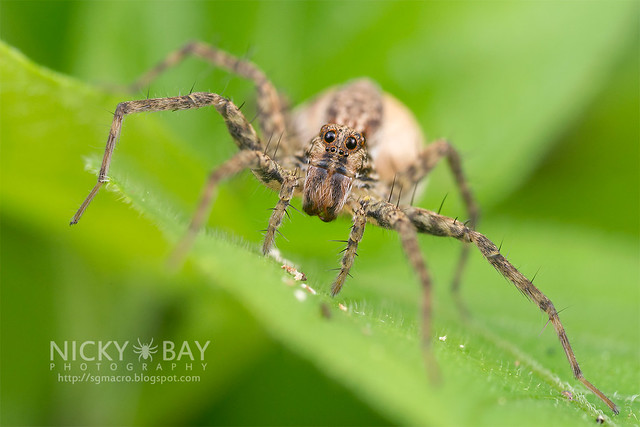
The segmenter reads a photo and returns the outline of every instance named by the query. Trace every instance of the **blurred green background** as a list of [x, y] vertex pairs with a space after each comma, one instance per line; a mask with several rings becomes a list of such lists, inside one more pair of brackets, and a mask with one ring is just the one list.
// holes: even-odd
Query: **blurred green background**
[[[256, 62], [295, 105], [327, 87], [360, 76], [370, 76], [412, 109], [429, 138], [447, 137], [461, 150], [468, 178], [483, 210], [479, 230], [501, 245], [504, 253], [556, 303], [585, 376], [616, 402], [622, 411], [610, 423], [638, 424], [640, 384], [639, 153], [639, 7], [637, 2], [121, 2], [0, 1], [0, 45], [1, 283], [1, 421], [3, 425], [396, 425], [568, 425], [592, 423], [600, 411], [610, 417], [608, 408], [573, 379], [558, 340], [542, 314], [474, 252], [463, 285], [463, 296], [473, 314], [471, 324], [461, 321], [447, 290], [459, 251], [459, 242], [426, 236], [419, 240], [436, 282], [433, 342], [444, 381], [438, 388], [427, 384], [419, 350], [419, 289], [394, 233], [368, 226], [353, 273], [338, 299], [327, 297], [341, 247], [331, 240], [348, 236], [349, 220], [327, 224], [294, 212], [277, 243], [283, 255], [301, 267], [319, 294], [298, 302], [277, 263], [259, 256], [260, 232], [277, 197], [245, 172], [222, 185], [209, 225], [185, 269], [176, 275], [166, 271], [164, 260], [194, 206], [207, 172], [236, 151], [214, 110], [128, 116], [113, 162], [111, 191], [102, 190], [77, 227], [66, 224], [96, 179], [84, 168], [98, 165], [116, 103], [127, 99], [185, 94], [190, 90], [220, 92], [235, 99], [249, 118], [255, 113], [252, 85], [192, 58], [170, 72], [134, 96], [119, 90], [187, 40], [203, 40]], [[210, 340], [205, 371], [178, 365], [173, 373], [201, 376], [197, 384], [71, 384], [58, 381], [58, 374], [82, 374], [78, 362], [68, 371], [49, 365], [49, 341], [128, 341], [145, 342]], [[436, 210], [447, 193], [443, 214], [463, 218], [465, 213], [446, 165], [436, 168], [419, 205]], [[126, 358], [140, 371], [135, 354]], [[114, 373], [129, 374], [121, 363]], [[574, 400], [562, 396], [572, 389]]]

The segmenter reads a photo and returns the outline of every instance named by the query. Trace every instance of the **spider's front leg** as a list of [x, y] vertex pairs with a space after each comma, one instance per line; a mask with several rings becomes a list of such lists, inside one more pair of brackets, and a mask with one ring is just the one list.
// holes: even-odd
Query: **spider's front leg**
[[[428, 175], [431, 171], [442, 159], [446, 158], [450, 169], [453, 175], [459, 189], [469, 217], [468, 223], [470, 228], [474, 229], [477, 224], [479, 216], [479, 209], [470, 189], [462, 168], [461, 159], [459, 153], [451, 143], [445, 140], [439, 140], [430, 144], [421, 151], [416, 161], [397, 177], [399, 182], [416, 183]], [[462, 312], [467, 313], [459, 297], [459, 286], [466, 261], [468, 257], [469, 249], [468, 244], [465, 244], [462, 249], [451, 285], [451, 290]]]
[[255, 150], [261, 149], [262, 145], [253, 128], [244, 117], [237, 107], [229, 100], [215, 93], [198, 92], [183, 96], [129, 101], [118, 104], [114, 115], [105, 150], [97, 182], [71, 220], [70, 225], [76, 224], [80, 219], [91, 202], [103, 184], [108, 181], [108, 173], [116, 144], [120, 136], [123, 120], [126, 115], [144, 112], [172, 111], [194, 109], [210, 106], [214, 106], [223, 117], [234, 140], [240, 149]]
[[347, 245], [343, 251], [344, 253], [342, 258], [340, 272], [332, 284], [331, 295], [334, 296], [339, 293], [353, 264], [354, 260], [357, 255], [357, 247], [363, 236], [366, 223], [366, 214], [365, 210], [367, 206], [367, 201], [356, 202], [353, 198], [348, 202], [353, 210], [353, 221]]
[[272, 246], [275, 233], [282, 222], [282, 218], [298, 184], [298, 174], [286, 170], [266, 154], [254, 148], [262, 146], [251, 125], [235, 105], [228, 101], [228, 108], [223, 115], [229, 131], [241, 149], [236, 155], [211, 172], [202, 193], [200, 201], [187, 231], [178, 244], [170, 257], [170, 264], [175, 267], [181, 264], [211, 211], [215, 190], [220, 181], [245, 169], [250, 169], [263, 184], [275, 190], [280, 189], [280, 199], [271, 216], [267, 230], [263, 247], [263, 251], [266, 255]]
[[432, 308], [431, 293], [432, 283], [426, 262], [422, 255], [418, 244], [417, 235], [417, 231], [410, 219], [404, 212], [395, 205], [384, 201], [371, 201], [366, 208], [366, 215], [376, 224], [384, 228], [395, 230], [399, 235], [403, 249], [410, 263], [417, 274], [421, 283], [422, 289], [422, 341], [423, 347], [428, 348], [431, 346], [431, 316]]
[[[296, 173], [289, 173], [283, 177], [282, 175], [280, 194], [279, 192], [279, 201], [273, 209], [265, 234], [262, 251], [264, 255], [268, 255], [273, 247], [276, 233], [282, 222], [284, 215], [288, 213], [287, 209], [290, 205], [290, 201], [294, 194], [295, 190], [299, 185], [299, 178]], [[258, 177], [264, 184], [264, 178], [260, 178], [261, 173], [254, 171]]]
[[367, 219], [383, 227], [392, 229], [398, 232], [403, 249], [419, 278], [422, 288], [422, 338], [423, 354], [428, 375], [432, 381], [437, 382], [440, 376], [436, 360], [431, 350], [431, 320], [432, 306], [431, 295], [432, 281], [426, 263], [419, 248], [416, 229], [409, 218], [395, 205], [382, 201], [376, 201], [366, 198], [358, 202], [351, 198], [349, 202], [354, 212], [353, 217], [353, 225], [342, 261], [341, 270], [332, 287], [332, 296], [336, 295], [340, 290], [345, 279], [353, 263], [358, 244], [362, 237]]
[[585, 378], [579, 366], [557, 311], [550, 299], [519, 271], [500, 253], [499, 249], [493, 242], [483, 235], [467, 227], [455, 219], [449, 218], [421, 208], [413, 207], [402, 209], [419, 232], [440, 236], [453, 237], [466, 243], [474, 244], [491, 265], [508, 280], [512, 283], [528, 298], [536, 303], [540, 310], [546, 313], [556, 332], [575, 377], [601, 399], [615, 414], [619, 413], [618, 407], [597, 388]]

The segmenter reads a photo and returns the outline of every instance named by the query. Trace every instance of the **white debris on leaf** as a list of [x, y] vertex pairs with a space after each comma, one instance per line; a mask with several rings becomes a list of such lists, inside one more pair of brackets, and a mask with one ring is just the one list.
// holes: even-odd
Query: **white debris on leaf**
[[443, 342], [445, 342], [447, 338], [447, 336], [445, 335], [440, 337], [439, 336], [439, 340]]
[[464, 344], [460, 344], [459, 347], [460, 349], [464, 349], [465, 348]]
[[308, 292], [313, 295], [315, 295], [318, 293], [315, 290], [306, 284], [301, 284], [301, 288], [305, 289]]
[[304, 291], [300, 289], [296, 289], [294, 293], [295, 298], [299, 301], [305, 301], [307, 297], [307, 295]]
[[306, 275], [303, 273], [298, 271], [295, 267], [285, 264], [284, 264], [280, 267], [283, 269], [292, 276], [293, 276], [294, 280], [299, 281], [306, 281], [307, 279]]

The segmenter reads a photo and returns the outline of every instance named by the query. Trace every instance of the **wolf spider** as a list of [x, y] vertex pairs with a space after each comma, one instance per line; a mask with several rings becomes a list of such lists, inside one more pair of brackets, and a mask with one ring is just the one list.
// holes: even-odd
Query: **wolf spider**
[[[214, 191], [221, 180], [249, 168], [263, 185], [279, 192], [279, 199], [269, 219], [262, 250], [265, 255], [272, 250], [276, 234], [293, 196], [302, 196], [303, 211], [328, 223], [341, 214], [350, 214], [353, 223], [342, 258], [340, 270], [331, 287], [331, 295], [335, 296], [341, 289], [352, 265], [367, 222], [396, 231], [399, 235], [404, 252], [419, 278], [422, 288], [422, 340], [427, 354], [430, 346], [431, 282], [429, 271], [418, 245], [417, 233], [456, 238], [465, 244], [451, 289], [456, 293], [462, 268], [468, 253], [469, 244], [475, 245], [490, 264], [547, 314], [558, 336], [575, 377], [607, 404], [614, 413], [618, 413], [617, 406], [583, 376], [553, 303], [504, 257], [494, 243], [474, 229], [478, 215], [478, 210], [462, 171], [459, 153], [446, 140], [440, 140], [424, 146], [422, 134], [412, 114], [407, 108], [368, 79], [358, 79], [339, 87], [331, 88], [290, 113], [282, 96], [259, 68], [252, 63], [200, 42], [192, 42], [172, 54], [139, 79], [133, 88], [138, 89], [146, 85], [166, 69], [193, 55], [253, 82], [257, 91], [258, 118], [264, 141], [236, 105], [220, 94], [201, 92], [180, 96], [122, 102], [116, 108], [97, 182], [72, 219], [71, 224], [76, 224], [102, 185], [108, 181], [107, 174], [125, 115], [142, 112], [173, 111], [213, 106], [223, 118], [231, 136], [240, 151], [210, 173], [197, 208], [185, 236], [177, 245], [172, 258], [180, 260], [184, 257], [212, 208]], [[468, 224], [410, 204], [398, 193], [398, 203], [391, 203], [392, 188], [411, 188], [424, 178], [443, 157], [447, 160], [463, 198], [470, 219]], [[272, 140], [278, 140], [272, 154], [266, 154]]]

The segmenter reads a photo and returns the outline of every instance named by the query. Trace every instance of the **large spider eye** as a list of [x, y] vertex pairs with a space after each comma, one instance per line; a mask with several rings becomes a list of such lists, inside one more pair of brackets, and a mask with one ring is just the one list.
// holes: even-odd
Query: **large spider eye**
[[356, 139], [352, 136], [351, 136], [349, 137], [348, 137], [345, 143], [346, 148], [350, 149], [351, 150], [355, 149], [357, 145], [357, 143]]
[[335, 140], [336, 136], [335, 132], [332, 130], [328, 130], [324, 135], [324, 141], [328, 143], [332, 143]]

